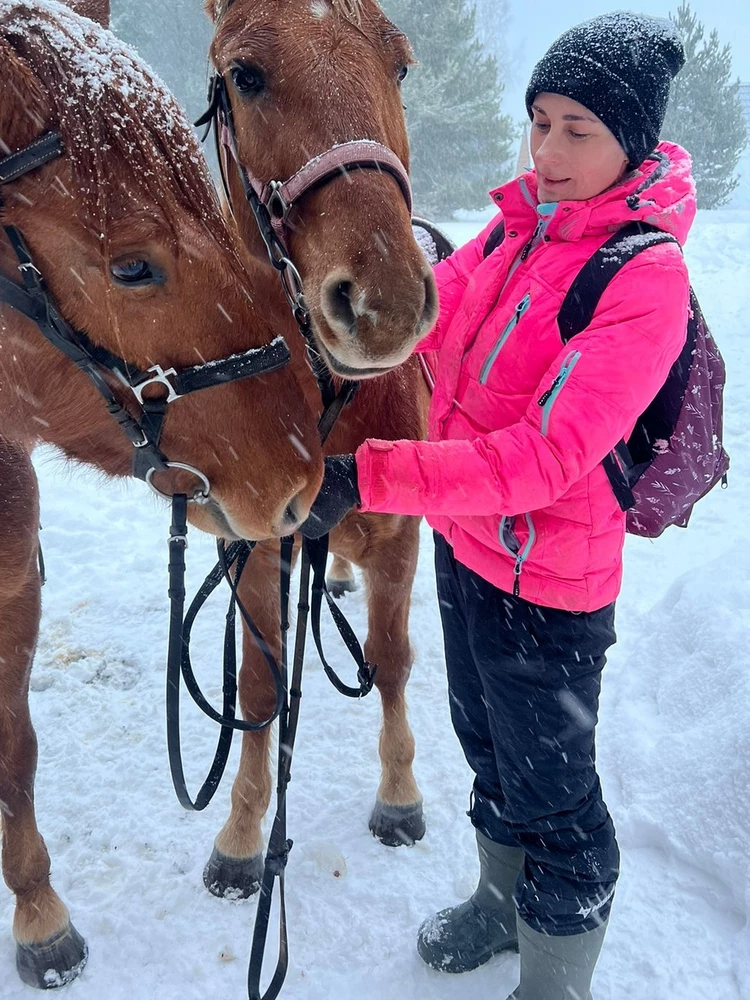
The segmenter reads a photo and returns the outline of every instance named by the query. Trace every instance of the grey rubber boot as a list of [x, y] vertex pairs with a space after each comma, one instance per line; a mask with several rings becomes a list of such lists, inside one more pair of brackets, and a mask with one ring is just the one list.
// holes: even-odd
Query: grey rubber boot
[[534, 930], [519, 918], [518, 923], [519, 948], [521, 961], [521, 983], [508, 1000], [591, 1000], [590, 985], [606, 932], [606, 922], [599, 927], [583, 934], [565, 937], [544, 935]]
[[417, 948], [422, 959], [433, 969], [450, 973], [460, 973], [478, 968], [499, 952], [518, 949], [515, 906], [513, 900], [513, 892], [523, 864], [524, 854], [522, 849], [509, 847], [495, 843], [477, 831], [477, 842], [480, 865], [480, 879], [478, 887], [471, 898], [458, 906], [441, 911], [423, 923], [418, 933]]

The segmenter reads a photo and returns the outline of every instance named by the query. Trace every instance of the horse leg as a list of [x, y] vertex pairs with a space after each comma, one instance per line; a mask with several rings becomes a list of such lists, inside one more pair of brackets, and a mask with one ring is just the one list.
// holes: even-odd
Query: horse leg
[[357, 591], [357, 586], [352, 566], [350, 562], [341, 556], [334, 554], [331, 569], [327, 577], [327, 586], [330, 593], [333, 598], [338, 600], [344, 597], [346, 593], [351, 593]]
[[416, 570], [419, 544], [419, 520], [415, 518], [385, 518], [366, 517], [351, 534], [365, 540], [362, 551], [352, 557], [364, 570], [368, 594], [368, 635], [365, 646], [365, 656], [369, 662], [377, 665], [375, 683], [382, 700], [383, 722], [379, 745], [382, 773], [376, 804], [369, 820], [370, 831], [386, 846], [412, 845], [423, 837], [425, 830], [421, 795], [413, 774], [414, 740], [407, 718], [405, 690], [411, 669], [412, 655], [408, 634], [408, 627], [411, 593]]
[[[243, 733], [240, 765], [232, 790], [230, 815], [215, 841], [214, 849], [204, 872], [204, 883], [211, 893], [221, 897], [246, 898], [258, 891], [263, 875], [263, 842], [261, 823], [270, 803], [272, 788], [269, 754], [271, 739], [271, 726], [257, 733]], [[278, 543], [268, 546], [261, 544], [256, 547], [239, 585], [241, 599], [277, 660], [280, 655], [280, 625], [279, 560]], [[267, 664], [246, 627], [243, 631], [243, 659], [239, 679], [239, 697], [243, 718], [248, 721], [260, 722], [272, 715], [276, 702], [276, 692]]]
[[27, 453], [6, 444], [0, 450], [0, 560], [0, 811], [2, 815], [2, 865], [5, 882], [16, 897], [13, 931], [17, 946], [16, 957], [18, 971], [25, 984], [43, 989], [63, 985], [78, 976], [87, 959], [87, 947], [71, 923], [67, 909], [49, 883], [50, 858], [36, 824], [34, 805], [34, 781], [37, 759], [37, 744], [28, 706], [29, 679], [39, 625], [41, 580], [36, 562], [38, 547], [38, 511], [36, 479]]

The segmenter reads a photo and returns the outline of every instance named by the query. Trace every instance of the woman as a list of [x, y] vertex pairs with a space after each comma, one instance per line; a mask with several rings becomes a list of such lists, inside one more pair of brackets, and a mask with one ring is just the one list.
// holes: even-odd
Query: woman
[[684, 50], [669, 22], [617, 12], [577, 26], [558, 39], [533, 72], [526, 97], [535, 170], [492, 193], [505, 223], [505, 240], [485, 258], [485, 243], [499, 221], [436, 268], [441, 307], [438, 325], [419, 349], [440, 352], [428, 442], [368, 441], [353, 455], [329, 459], [323, 488], [303, 532], [314, 535], [330, 529], [354, 504], [364, 511], [426, 516], [436, 533], [436, 564], [453, 724], [475, 777], [470, 815], [477, 835], [481, 876], [472, 899], [427, 921], [419, 931], [418, 952], [430, 966], [450, 973], [474, 969], [503, 950], [520, 949], [521, 981], [514, 1000], [586, 1000], [609, 917], [619, 866], [618, 848], [595, 768], [595, 728], [605, 651], [615, 642], [614, 605], [621, 583], [625, 519], [601, 464], [657, 394], [685, 342], [689, 297], [688, 275], [678, 246], [672, 242], [650, 247], [624, 266], [606, 289], [589, 327], [564, 346], [556, 321], [563, 298], [583, 265], [617, 228], [638, 220], [668, 231], [684, 243], [697, 209], [688, 155], [676, 145], [658, 143], [672, 80], [684, 63]]

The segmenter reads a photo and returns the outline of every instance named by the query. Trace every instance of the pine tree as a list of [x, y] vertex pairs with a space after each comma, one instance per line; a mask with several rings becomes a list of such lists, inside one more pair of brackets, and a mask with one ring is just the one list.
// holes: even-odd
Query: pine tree
[[498, 60], [486, 53], [476, 36], [476, 16], [474, 6], [469, 0], [382, 0], [385, 11], [410, 38], [420, 64], [412, 70], [403, 87], [412, 149], [412, 175], [417, 211], [438, 218], [448, 217], [457, 208], [475, 209], [487, 204], [487, 191], [506, 177], [509, 169], [515, 130], [511, 119], [499, 111], [503, 87], [498, 78]]
[[715, 209], [726, 203], [740, 181], [733, 173], [749, 140], [739, 99], [739, 80], [732, 82], [731, 48], [729, 44], [722, 46], [716, 31], [712, 31], [706, 41], [704, 28], [692, 11], [687, 0], [683, 0], [675, 15], [670, 15], [682, 38], [686, 52], [686, 64], [674, 82], [669, 106], [662, 133], [664, 137], [685, 147], [692, 156], [700, 208]]
[[192, 119], [197, 118], [205, 108], [207, 89], [207, 57], [212, 35], [212, 27], [200, 0], [172, 0], [168, 3], [151, 0], [111, 0], [112, 29], [119, 37], [133, 46], [147, 63], [151, 65], [172, 91]]

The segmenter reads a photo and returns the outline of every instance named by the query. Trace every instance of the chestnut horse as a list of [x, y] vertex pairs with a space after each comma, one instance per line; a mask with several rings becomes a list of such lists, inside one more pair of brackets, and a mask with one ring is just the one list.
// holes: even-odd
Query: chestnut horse
[[[409, 43], [372, 0], [208, 0], [206, 7], [216, 26], [211, 56], [230, 105], [235, 136], [223, 156], [227, 194], [243, 241], [271, 274], [267, 253], [244, 192], [248, 181], [259, 191], [274, 180], [307, 178], [333, 156], [333, 176], [318, 177], [293, 205], [271, 205], [277, 228], [301, 277], [318, 350], [333, 375], [362, 381], [357, 396], [341, 418], [324, 448], [328, 454], [353, 452], [365, 438], [424, 438], [429, 396], [418, 362], [410, 354], [436, 321], [437, 301], [433, 275], [413, 236], [403, 177], [410, 161], [400, 87], [413, 58]], [[382, 774], [369, 829], [387, 845], [410, 844], [424, 836], [422, 799], [412, 771], [414, 741], [406, 716], [405, 689], [412, 661], [408, 630], [411, 591], [417, 563], [419, 523], [415, 518], [351, 513], [331, 535], [333, 590], [352, 589], [351, 561], [364, 570], [370, 622], [364, 656], [377, 667], [375, 682], [382, 700], [383, 722], [380, 743]], [[249, 895], [258, 889], [262, 868], [261, 820], [270, 803], [269, 733], [244, 734], [240, 767], [233, 789], [230, 816], [218, 836], [203, 878], [215, 895]], [[279, 632], [278, 553], [267, 545], [255, 553], [254, 573], [241, 583], [242, 597], [266, 637]], [[275, 698], [262, 657], [246, 634], [240, 685], [241, 707], [247, 720], [264, 719]], [[320, 406], [319, 395], [288, 308], [278, 315], [288, 342], [297, 344], [292, 364], [310, 406]], [[367, 160], [369, 148], [381, 162], [342, 167], [340, 160], [350, 148]]]
[[[102, 27], [49, 0], [0, 0], [0, 55], [3, 77], [0, 93], [0, 197], [5, 234], [0, 233], [0, 315], [0, 615], [0, 803], [4, 878], [17, 900], [14, 923], [18, 967], [24, 982], [41, 987], [62, 985], [82, 969], [87, 949], [49, 880], [50, 858], [36, 824], [33, 796], [37, 749], [28, 706], [29, 678], [40, 617], [37, 484], [29, 454], [39, 441], [54, 444], [66, 455], [115, 476], [129, 476], [134, 450], [89, 377], [41, 334], [52, 313], [49, 299], [34, 323], [17, 309], [26, 301], [12, 240], [20, 233], [34, 260], [21, 263], [25, 282], [40, 274], [77, 343], [98, 357], [120, 356], [123, 370], [161, 365], [167, 373], [143, 393], [148, 405], [169, 381], [171, 368], [200, 368], [214, 385], [169, 405], [159, 446], [171, 461], [195, 468], [210, 482], [210, 494], [189, 512], [195, 525], [219, 536], [263, 539], [288, 534], [304, 519], [321, 483], [322, 459], [314, 417], [290, 367], [219, 387], [214, 376], [221, 358], [236, 366], [243, 357], [264, 357], [284, 346], [269, 322], [263, 298], [279, 296], [227, 226], [192, 131], [165, 87]], [[122, 422], [141, 413], [134, 394], [104, 366], [98, 374]], [[162, 469], [153, 479], [164, 491], [190, 492], [197, 485], [193, 473]], [[89, 9], [106, 18], [106, 5], [96, 0]]]

